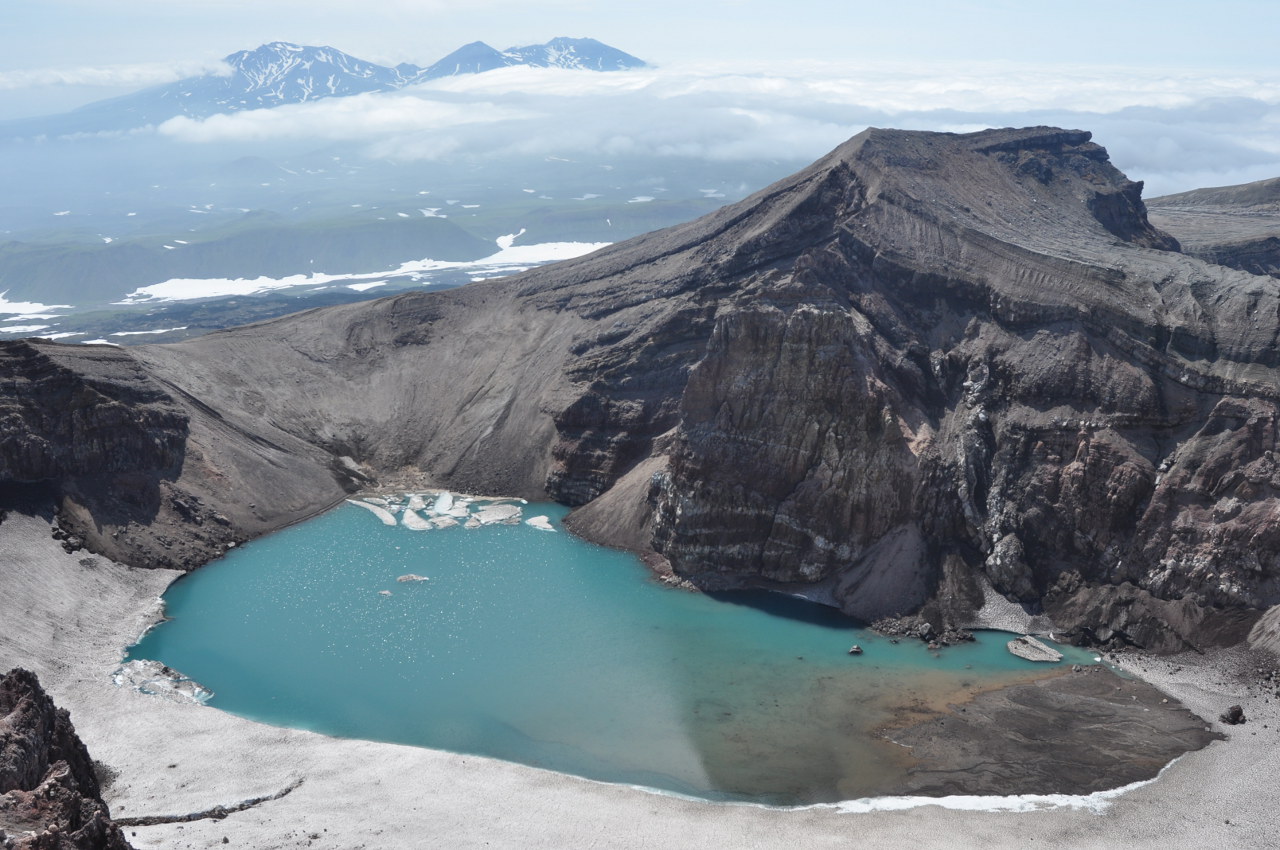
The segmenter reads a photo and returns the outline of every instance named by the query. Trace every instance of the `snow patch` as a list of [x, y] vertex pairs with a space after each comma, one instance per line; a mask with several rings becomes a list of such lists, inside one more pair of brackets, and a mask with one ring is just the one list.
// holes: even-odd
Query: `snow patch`
[[8, 290], [0, 293], [0, 316], [8, 316], [12, 318], [55, 318], [56, 314], [50, 314], [49, 311], [72, 309], [72, 305], [48, 305], [37, 302], [12, 302], [7, 300]]
[[177, 278], [136, 289], [117, 304], [133, 304], [157, 301], [177, 301], [235, 295], [243, 296], [300, 286], [314, 287], [335, 283], [350, 285], [380, 285], [392, 279], [409, 277], [418, 280], [432, 272], [455, 270], [472, 272], [472, 280], [484, 280], [516, 273], [541, 264], [574, 258], [605, 247], [611, 243], [557, 242], [515, 246], [514, 242], [524, 231], [500, 237], [497, 241], [498, 252], [480, 260], [457, 262], [426, 259], [404, 263], [395, 270], [360, 274], [299, 274], [278, 278], [231, 279], [223, 278], [201, 279]]
[[181, 326], [177, 327], [140, 331], [115, 332], [108, 335], [115, 337], [141, 335], [146, 335], [161, 334], [179, 331], [186, 330], [188, 326]]

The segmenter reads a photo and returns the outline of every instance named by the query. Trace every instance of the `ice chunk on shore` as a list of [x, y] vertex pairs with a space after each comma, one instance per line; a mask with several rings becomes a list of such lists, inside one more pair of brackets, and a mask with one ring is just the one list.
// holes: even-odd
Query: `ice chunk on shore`
[[459, 526], [458, 520], [451, 516], [434, 517], [430, 522], [435, 528], [440, 529]]
[[156, 696], [171, 702], [183, 703], [204, 704], [213, 696], [213, 692], [175, 670], [157, 661], [146, 659], [136, 659], [123, 663], [112, 675], [113, 683], [119, 687], [130, 687], [142, 694]]
[[437, 515], [450, 513], [454, 506], [454, 499], [452, 493], [445, 491], [438, 496], [432, 508], [432, 512]]
[[548, 516], [544, 515], [540, 515], [525, 520], [525, 524], [541, 530], [555, 532], [556, 530], [551, 524]]
[[1053, 663], [1060, 661], [1063, 657], [1062, 653], [1048, 646], [1035, 638], [1028, 635], [1023, 635], [1008, 642], [1007, 647], [1009, 652], [1019, 657], [1032, 661]]
[[395, 516], [389, 511], [383, 507], [363, 501], [350, 499], [346, 502], [358, 506], [368, 510], [378, 516], [385, 525], [393, 526], [397, 524]]
[[420, 511], [426, 508], [425, 500], [421, 494], [407, 494], [408, 496], [407, 509], [411, 511]]

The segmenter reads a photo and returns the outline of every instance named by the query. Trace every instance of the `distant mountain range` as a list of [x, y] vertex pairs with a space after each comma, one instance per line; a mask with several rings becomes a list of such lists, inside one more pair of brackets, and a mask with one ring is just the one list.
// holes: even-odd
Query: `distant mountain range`
[[279, 41], [226, 56], [229, 74], [205, 74], [91, 104], [61, 115], [0, 123], [0, 134], [11, 136], [48, 135], [52, 136], [130, 129], [182, 116], [197, 118], [243, 110], [269, 108], [326, 98], [393, 90], [443, 77], [478, 73], [510, 66], [550, 67], [596, 71], [613, 71], [647, 67], [645, 61], [593, 39], [558, 37], [544, 44], [497, 50], [480, 41], [467, 44], [426, 68], [406, 63], [389, 67], [367, 62], [330, 47], [303, 46]]

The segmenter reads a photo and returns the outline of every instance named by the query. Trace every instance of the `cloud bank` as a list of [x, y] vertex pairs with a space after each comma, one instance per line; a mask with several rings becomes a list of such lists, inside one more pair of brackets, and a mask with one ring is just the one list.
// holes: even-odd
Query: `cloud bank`
[[748, 73], [714, 66], [683, 66], [613, 74], [592, 74], [554, 69], [513, 68], [442, 80], [391, 94], [375, 94], [217, 116], [204, 120], [174, 119], [158, 127], [159, 135], [188, 144], [301, 140], [359, 143], [368, 157], [397, 161], [502, 160], [531, 157], [678, 157], [724, 161], [811, 161], [868, 126], [963, 132], [987, 127], [1047, 124], [1092, 130], [1121, 170], [1148, 183], [1147, 195], [1280, 176], [1280, 73], [1194, 73], [1145, 69], [1000, 65], [926, 69], [792, 62]]
[[144, 64], [93, 66], [0, 71], [0, 92], [55, 86], [76, 86], [110, 88], [139, 88], [168, 83], [182, 79], [206, 74], [229, 75], [232, 69], [223, 62], [202, 61], [171, 64]]

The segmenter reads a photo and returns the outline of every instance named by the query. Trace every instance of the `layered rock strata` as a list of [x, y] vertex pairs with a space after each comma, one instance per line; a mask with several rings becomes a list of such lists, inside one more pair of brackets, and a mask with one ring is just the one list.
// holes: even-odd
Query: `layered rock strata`
[[[63, 490], [63, 523], [105, 554], [131, 562], [192, 565], [243, 539], [321, 508], [368, 481], [392, 477], [463, 490], [553, 498], [577, 507], [570, 524], [589, 538], [646, 552], [697, 585], [801, 588], [865, 619], [917, 612], [938, 629], [971, 621], [991, 591], [1049, 618], [1057, 630], [1076, 640], [1169, 650], [1242, 640], [1261, 610], [1280, 601], [1280, 473], [1275, 456], [1280, 356], [1280, 299], [1272, 280], [1185, 255], [1176, 239], [1149, 224], [1138, 185], [1120, 174], [1086, 132], [1032, 127], [959, 135], [869, 129], [807, 169], [711, 216], [500, 281], [303, 313], [182, 343], [119, 352], [187, 418], [181, 462], [158, 474], [159, 504], [110, 514], [115, 484], [48, 471]], [[75, 372], [92, 372], [102, 349], [23, 343]], [[43, 426], [23, 418], [19, 440], [37, 440]]]

